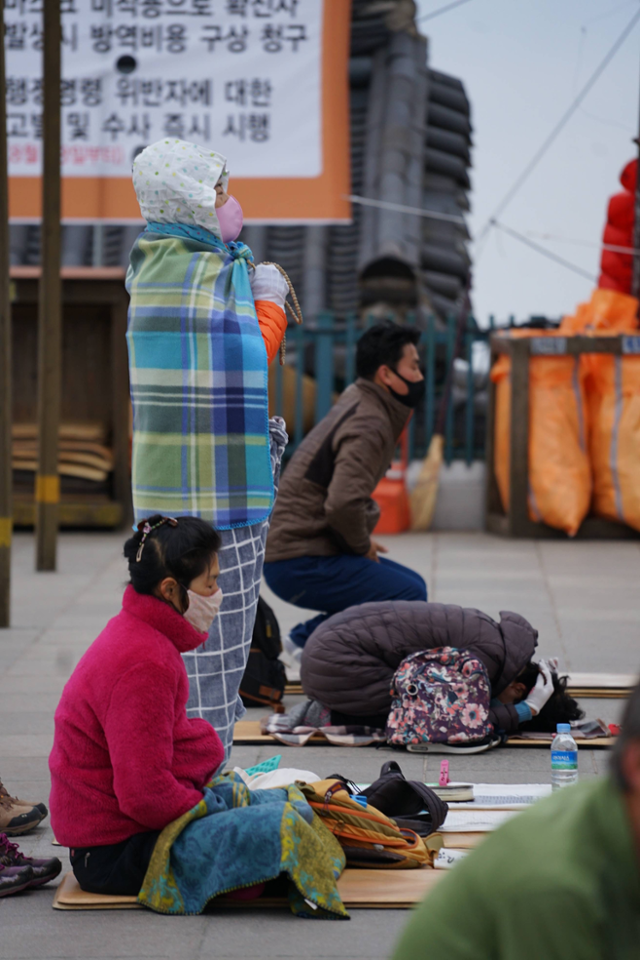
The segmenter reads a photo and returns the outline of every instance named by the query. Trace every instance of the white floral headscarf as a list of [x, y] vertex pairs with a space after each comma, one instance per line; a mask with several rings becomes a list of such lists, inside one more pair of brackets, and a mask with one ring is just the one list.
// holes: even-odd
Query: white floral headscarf
[[216, 192], [215, 187], [220, 177], [226, 193], [229, 177], [225, 157], [209, 149], [190, 142], [177, 139], [163, 139], [147, 147], [135, 158], [133, 166], [133, 183], [143, 217], [149, 222], [195, 224], [203, 227], [220, 238], [221, 234], [215, 207]]

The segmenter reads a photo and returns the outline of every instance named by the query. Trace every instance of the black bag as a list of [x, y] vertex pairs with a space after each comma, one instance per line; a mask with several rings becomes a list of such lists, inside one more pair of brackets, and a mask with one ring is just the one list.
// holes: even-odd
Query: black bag
[[407, 781], [396, 761], [389, 761], [382, 766], [380, 778], [362, 791], [368, 802], [389, 817], [395, 820], [399, 826], [411, 829], [423, 837], [437, 830], [445, 820], [449, 806], [427, 785], [418, 781]]
[[246, 668], [240, 686], [239, 694], [246, 707], [267, 706], [274, 712], [284, 712], [282, 701], [286, 680], [285, 666], [278, 658], [282, 650], [279, 626], [273, 611], [262, 597], [259, 597], [251, 646]]

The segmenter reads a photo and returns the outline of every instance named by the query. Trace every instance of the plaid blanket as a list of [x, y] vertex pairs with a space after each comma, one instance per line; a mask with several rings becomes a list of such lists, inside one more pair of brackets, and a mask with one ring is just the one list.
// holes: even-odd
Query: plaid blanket
[[251, 791], [237, 773], [227, 773], [214, 778], [205, 788], [203, 800], [191, 810], [167, 826], [159, 836], [138, 898], [139, 902], [157, 912], [168, 914], [198, 914], [216, 896], [275, 879], [283, 874], [288, 878], [289, 903], [293, 913], [299, 916], [327, 919], [349, 918], [335, 884], [345, 865], [345, 855], [338, 841], [313, 811], [297, 786]]
[[136, 521], [155, 513], [199, 516], [223, 530], [258, 523], [270, 516], [274, 495], [269, 453], [266, 352], [256, 316], [247, 267], [252, 252], [243, 244], [224, 244], [206, 230], [177, 224], [151, 224], [134, 244], [126, 284], [131, 297], [127, 335], [133, 414], [132, 494]]
[[312, 737], [323, 736], [331, 745], [348, 746], [357, 746], [380, 745], [386, 743], [385, 731], [362, 725], [332, 725], [330, 721], [330, 711], [317, 701], [308, 700], [297, 705], [287, 714], [273, 714], [264, 718], [261, 722], [261, 732], [271, 736], [281, 743], [293, 746], [304, 746]]

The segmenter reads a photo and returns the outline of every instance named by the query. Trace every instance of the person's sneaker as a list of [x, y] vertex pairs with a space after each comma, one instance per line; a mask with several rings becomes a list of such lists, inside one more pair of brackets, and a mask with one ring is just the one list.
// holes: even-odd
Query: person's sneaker
[[25, 807], [31, 808], [35, 807], [42, 813], [42, 817], [45, 818], [48, 814], [48, 807], [42, 802], [35, 802], [23, 799], [11, 797], [0, 779], [0, 799], [7, 798], [13, 802]]
[[18, 799], [8, 796], [0, 796], [0, 832], [10, 836], [17, 836], [28, 832], [36, 827], [44, 818], [42, 811], [37, 807], [24, 805]]
[[33, 878], [33, 870], [30, 866], [14, 867], [5, 867], [0, 864], [0, 897], [7, 896], [25, 889], [29, 886]]
[[28, 885], [32, 887], [40, 886], [56, 878], [62, 870], [62, 862], [56, 857], [45, 859], [37, 859], [25, 856], [20, 850], [17, 844], [11, 843], [5, 834], [0, 833], [0, 864], [7, 868], [15, 868], [30, 867], [32, 871], [32, 877]]

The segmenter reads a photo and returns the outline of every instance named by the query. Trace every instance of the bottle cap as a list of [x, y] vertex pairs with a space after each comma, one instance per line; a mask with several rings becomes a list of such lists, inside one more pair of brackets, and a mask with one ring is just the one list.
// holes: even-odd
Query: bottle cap
[[570, 723], [557, 723], [557, 733], [571, 733], [571, 727]]

